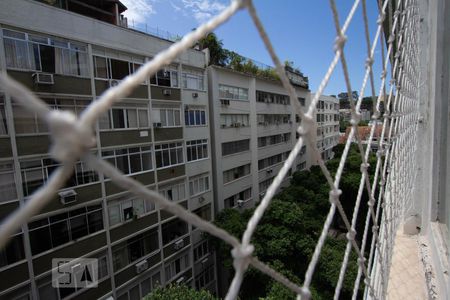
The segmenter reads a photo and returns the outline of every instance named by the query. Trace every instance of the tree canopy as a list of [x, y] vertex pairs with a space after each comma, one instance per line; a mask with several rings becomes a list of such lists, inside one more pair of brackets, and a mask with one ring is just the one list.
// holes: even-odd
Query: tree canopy
[[185, 285], [178, 285], [170, 284], [165, 287], [158, 287], [145, 297], [144, 296], [144, 300], [172, 300], [176, 299], [177, 300], [219, 300], [212, 295], [209, 291], [203, 290], [198, 291], [192, 288]]
[[[313, 167], [309, 170], [294, 173], [290, 186], [286, 188], [273, 199], [269, 208], [264, 215], [252, 239], [252, 243], [255, 247], [255, 255], [260, 259], [295, 282], [300, 283], [307, 268], [330, 207], [329, 198], [329, 187], [319, 167]], [[319, 262], [313, 279], [312, 290], [314, 299], [328, 299], [332, 298], [339, 273], [347, 241], [345, 237], [346, 230], [343, 221], [336, 213], [332, 226], [333, 234], [329, 234], [321, 254]], [[295, 295], [283, 286], [273, 281], [259, 272], [250, 268], [246, 273], [240, 295], [241, 299], [295, 299]], [[361, 157], [356, 148], [352, 145], [347, 161], [340, 185], [343, 192], [340, 199], [347, 216], [351, 219], [361, 176], [360, 169]], [[254, 210], [246, 210], [242, 212], [232, 209], [225, 209], [216, 218], [216, 224], [236, 236], [241, 237]], [[357, 271], [357, 255], [352, 250], [341, 294], [342, 300], [351, 297], [353, 286]], [[224, 267], [230, 275], [229, 281], [234, 273], [230, 252], [231, 248], [223, 242], [213, 238], [212, 240], [217, 250], [220, 265]], [[360, 241], [364, 226], [368, 197], [364, 192], [357, 224], [357, 240]], [[334, 159], [327, 163], [330, 173], [335, 174], [340, 159]], [[336, 157], [340, 157], [344, 147], [340, 146], [335, 149]], [[369, 171], [374, 168], [375, 159], [372, 155], [370, 160], [371, 166]]]

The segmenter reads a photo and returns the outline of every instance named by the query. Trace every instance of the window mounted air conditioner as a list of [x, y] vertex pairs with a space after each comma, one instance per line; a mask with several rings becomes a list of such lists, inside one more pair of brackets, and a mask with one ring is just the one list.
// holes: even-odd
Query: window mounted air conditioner
[[237, 200], [237, 205], [240, 209], [243, 205], [244, 203], [244, 200]]
[[162, 93], [164, 94], [162, 95], [169, 96], [171, 95], [171, 90], [169, 89], [164, 89]]
[[53, 74], [43, 73], [35, 73], [32, 75], [35, 84], [49, 85], [53, 85], [54, 83], [54, 79]]
[[174, 243], [174, 249], [177, 250], [178, 250], [184, 247], [184, 240], [182, 239], [179, 240]]
[[163, 125], [159, 122], [154, 122], [153, 125], [154, 128], [161, 128], [162, 126]]
[[135, 265], [136, 271], [137, 274], [141, 273], [148, 269], [148, 264], [147, 260], [144, 260], [140, 262]]
[[119, 85], [120, 81], [115, 79], [110, 79], [108, 85], [109, 83], [109, 87], [114, 87], [118, 85]]
[[72, 189], [70, 190], [68, 190], [60, 192], [57, 194], [59, 195], [61, 204], [65, 205], [66, 204], [72, 203], [76, 201], [77, 201], [77, 193]]
[[199, 94], [197, 92], [193, 92], [195, 93], [192, 93], [192, 97], [194, 98], [198, 98]]
[[225, 99], [221, 99], [220, 101], [222, 105], [227, 106], [231, 105], [230, 104], [230, 100]]
[[270, 124], [268, 122], [264, 122], [264, 126], [268, 126]]

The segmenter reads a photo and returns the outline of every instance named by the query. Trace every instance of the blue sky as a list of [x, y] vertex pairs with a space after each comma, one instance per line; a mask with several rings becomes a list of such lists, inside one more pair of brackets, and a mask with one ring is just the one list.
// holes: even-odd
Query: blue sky
[[[323, 0], [255, 0], [254, 4], [279, 57], [282, 61], [291, 60], [309, 77], [310, 89], [314, 92], [325, 74], [334, 55], [333, 48], [335, 33], [329, 1]], [[121, 0], [129, 9], [125, 14], [129, 19], [129, 23], [141, 27], [156, 28], [166, 30], [174, 34], [183, 35], [218, 13], [229, 4], [229, 1], [221, 0]], [[266, 64], [273, 65], [267, 52], [247, 12], [243, 10], [237, 14], [228, 22], [215, 31], [218, 37], [222, 40], [224, 47]], [[347, 33], [348, 39], [345, 49], [346, 56], [352, 82], [352, 88], [359, 91], [364, 73], [364, 68], [367, 51], [364, 35], [364, 27], [361, 4]], [[336, 94], [346, 89], [341, 66], [339, 64], [324, 94]], [[368, 0], [367, 5], [370, 25], [371, 41], [376, 29], [377, 8], [375, 0]], [[336, 0], [342, 24], [351, 7], [353, 0]], [[376, 82], [376, 90], [378, 91], [380, 68], [380, 50], [378, 46], [375, 57], [378, 62], [374, 66]], [[369, 85], [364, 94], [370, 95]]]

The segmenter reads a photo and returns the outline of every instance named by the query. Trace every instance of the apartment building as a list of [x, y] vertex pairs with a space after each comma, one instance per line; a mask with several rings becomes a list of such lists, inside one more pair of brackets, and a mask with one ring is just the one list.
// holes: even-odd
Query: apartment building
[[[309, 106], [310, 96], [307, 80], [302, 74], [291, 72], [288, 75], [296, 90], [299, 99], [290, 99], [279, 81], [255, 76], [216, 66], [208, 67], [211, 128], [211, 145], [213, 157], [215, 207], [217, 211], [227, 208], [251, 208], [264, 196], [265, 192], [281, 168], [297, 140], [298, 136], [296, 130], [299, 124], [300, 120], [295, 114], [292, 101], [299, 101], [303, 107]], [[288, 185], [292, 172], [309, 167], [309, 162], [306, 145], [302, 147], [301, 152], [281, 187]]]
[[[210, 253], [208, 242], [202, 238], [201, 232], [151, 203], [135, 197], [115, 185], [81, 161], [76, 164], [73, 175], [55, 199], [16, 233], [7, 247], [0, 251], [0, 299], [105, 299], [111, 297], [122, 300], [141, 299], [157, 285], [175, 282], [216, 291], [214, 255]], [[0, 4], [0, 69], [33, 91], [53, 109], [69, 110], [78, 115], [107, 89], [116, 84], [162, 50], [170, 46], [172, 42], [126, 28], [125, 19], [119, 14], [127, 8], [118, 1], [44, 1], [53, 5], [30, 0], [2, 0]], [[157, 191], [205, 219], [212, 220], [214, 208], [212, 185], [211, 143], [205, 53], [192, 49], [183, 54], [171, 65], [159, 71], [101, 117], [96, 126], [97, 143], [91, 152], [111, 163], [126, 175]], [[46, 181], [59, 164], [48, 153], [50, 140], [46, 123], [14, 101], [7, 91], [2, 91], [0, 99], [0, 217], [4, 218], [21, 205]], [[79, 258], [98, 258], [98, 288], [52, 288], [51, 283], [52, 258]]]
[[318, 149], [321, 153], [322, 157], [325, 161], [333, 158], [334, 154], [332, 148], [339, 143], [339, 101], [336, 97], [321, 95], [317, 104], [316, 111], [316, 119], [318, 125], [316, 135], [316, 141]]

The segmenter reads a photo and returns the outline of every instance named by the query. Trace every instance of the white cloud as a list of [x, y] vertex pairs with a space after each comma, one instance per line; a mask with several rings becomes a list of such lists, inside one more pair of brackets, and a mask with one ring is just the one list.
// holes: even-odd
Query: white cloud
[[210, 19], [214, 15], [219, 13], [226, 8], [225, 4], [217, 0], [181, 0], [183, 6], [185, 10], [189, 11], [200, 24]]
[[175, 9], [175, 11], [179, 12], [177, 11], [181, 11], [181, 7], [176, 5], [171, 1], [170, 0], [170, 4], [172, 7], [173, 8]]
[[120, 0], [128, 9], [123, 13], [128, 19], [129, 23], [133, 21], [136, 23], [145, 23], [145, 20], [151, 15], [156, 13], [154, 6], [154, 0]]

